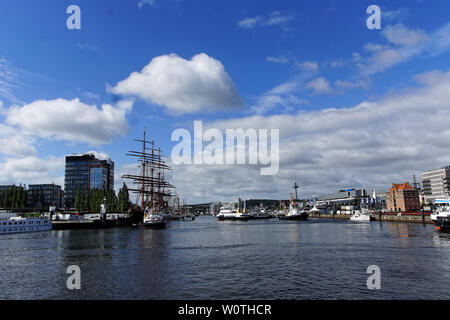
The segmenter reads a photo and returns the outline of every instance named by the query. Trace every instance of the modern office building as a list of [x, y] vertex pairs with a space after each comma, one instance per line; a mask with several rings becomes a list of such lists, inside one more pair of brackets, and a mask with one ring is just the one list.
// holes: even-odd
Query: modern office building
[[38, 184], [34, 185], [28, 185], [28, 206], [31, 208], [38, 208], [44, 210], [48, 210], [50, 206], [55, 206], [57, 210], [63, 207], [63, 194], [61, 186], [53, 184]]
[[401, 184], [393, 184], [392, 186], [386, 194], [386, 202], [387, 210], [391, 212], [416, 212], [420, 210], [420, 201], [418, 191], [417, 189], [412, 187], [408, 182]]
[[78, 189], [102, 189], [106, 191], [114, 189], [114, 163], [111, 159], [101, 160], [97, 159], [94, 154], [83, 154], [79, 155], [71, 155], [66, 157], [65, 172], [64, 201], [64, 206], [67, 208], [74, 208], [75, 200]]
[[433, 203], [435, 199], [450, 198], [450, 166], [447, 166], [440, 169], [433, 170], [422, 173], [422, 187], [424, 199], [424, 202], [428, 204]]

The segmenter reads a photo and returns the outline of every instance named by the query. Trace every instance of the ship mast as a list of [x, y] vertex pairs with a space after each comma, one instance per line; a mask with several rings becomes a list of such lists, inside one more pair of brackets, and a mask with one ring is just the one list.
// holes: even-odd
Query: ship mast
[[[144, 128], [143, 140], [135, 139], [135, 141], [142, 143], [142, 151], [130, 151], [125, 155], [137, 158], [139, 165], [142, 170], [140, 175], [125, 174], [121, 178], [131, 180], [136, 187], [129, 188], [130, 191], [138, 195], [138, 199], [141, 198], [140, 200], [141, 209], [144, 210], [148, 206], [154, 210], [155, 208], [155, 202], [157, 202], [157, 206], [160, 210], [164, 205], [164, 199], [172, 196], [169, 190], [176, 187], [164, 179], [164, 170], [171, 170], [171, 167], [167, 165], [163, 159], [166, 156], [162, 156], [160, 147], [156, 150], [154, 140], [153, 138], [151, 142], [146, 140], [146, 131]], [[151, 146], [150, 148], [146, 147], [149, 145]], [[148, 173], [150, 170], [150, 176]]]

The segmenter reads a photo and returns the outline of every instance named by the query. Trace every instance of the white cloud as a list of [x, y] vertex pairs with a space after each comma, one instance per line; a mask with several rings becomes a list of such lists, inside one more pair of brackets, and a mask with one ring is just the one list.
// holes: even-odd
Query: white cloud
[[174, 54], [160, 56], [155, 58], [140, 72], [134, 72], [126, 79], [119, 82], [115, 87], [107, 89], [112, 93], [125, 96], [136, 96], [150, 103], [164, 106], [170, 111], [178, 114], [205, 111], [230, 110], [242, 107], [243, 103], [233, 82], [221, 62], [203, 53], [194, 56], [191, 60], [186, 60]]
[[266, 58], [267, 61], [281, 64], [287, 64], [289, 61], [289, 59], [284, 56], [272, 57], [270, 56]]
[[[450, 154], [446, 152], [450, 147], [450, 129], [448, 128], [450, 92], [450, 70], [446, 72], [434, 71], [416, 76], [421, 86], [392, 93], [378, 100], [366, 101], [349, 108], [331, 109], [265, 116], [260, 115], [212, 122], [204, 126], [223, 129], [229, 128], [280, 128], [280, 170], [277, 176], [271, 177], [260, 176], [258, 169], [247, 166], [216, 167], [212, 166], [184, 166], [174, 168], [174, 182], [182, 195], [199, 201], [218, 200], [225, 198], [234, 199], [238, 197], [264, 197], [276, 199], [287, 198], [295, 175], [301, 186], [300, 193], [302, 197], [324, 194], [348, 187], [361, 187], [385, 190], [392, 184], [411, 180], [413, 174], [418, 176], [427, 169], [437, 168], [450, 164]], [[195, 179], [195, 186], [189, 183]]]
[[389, 25], [382, 31], [382, 34], [390, 44], [384, 45], [370, 43], [365, 45], [365, 49], [369, 54], [368, 58], [364, 58], [358, 53], [354, 53], [353, 58], [355, 63], [361, 70], [362, 75], [369, 76], [382, 71], [409, 60], [424, 55], [433, 56], [450, 51], [450, 22], [427, 35], [424, 30], [416, 29], [412, 29], [405, 26], [403, 24]]
[[258, 24], [262, 19], [262, 17], [258, 16], [254, 17], [251, 17], [245, 18], [239, 21], [238, 24], [241, 27], [245, 29], [251, 29], [257, 26]]
[[364, 80], [350, 81], [342, 80], [338, 80], [335, 82], [335, 86], [347, 89], [360, 88], [367, 88], [369, 85], [368, 81]]
[[0, 145], [2, 146], [0, 149], [0, 153], [5, 155], [20, 156], [33, 156], [37, 155], [37, 151], [33, 145], [35, 139], [31, 136], [22, 134], [20, 131], [14, 128], [0, 123]]
[[9, 125], [18, 126], [23, 131], [28, 134], [33, 134], [43, 138], [76, 142], [85, 142], [95, 145], [111, 142], [116, 135], [120, 135], [126, 133], [128, 129], [128, 125], [126, 119], [126, 115], [132, 108], [132, 101], [121, 101], [115, 106], [104, 103], [99, 109], [94, 105], [88, 105], [77, 99], [71, 100], [57, 99], [55, 100], [38, 100], [23, 106], [13, 106], [8, 110], [6, 121]]
[[18, 72], [11, 66], [6, 59], [0, 57], [0, 97], [1, 97], [13, 103], [21, 103], [23, 102], [14, 95], [14, 90], [22, 85], [22, 84], [19, 80]]
[[395, 20], [403, 20], [409, 16], [409, 9], [407, 8], [400, 8], [396, 10], [382, 10], [381, 13], [383, 19], [390, 20], [390, 21]]
[[257, 114], [263, 114], [267, 112], [276, 109], [277, 113], [284, 112], [290, 112], [300, 106], [308, 103], [307, 101], [296, 96], [292, 94], [286, 94], [280, 95], [267, 93], [257, 98], [257, 103], [253, 106], [251, 108], [252, 111]]
[[315, 94], [320, 94], [327, 93], [331, 92], [331, 88], [329, 82], [329, 81], [322, 77], [318, 77], [314, 79], [307, 83], [305, 87], [312, 90], [314, 95]]
[[89, 154], [93, 154], [97, 159], [103, 160], [110, 159], [110, 156], [107, 154], [103, 152], [99, 152], [94, 150], [92, 150], [85, 153]]
[[282, 26], [288, 22], [294, 19], [294, 15], [288, 12], [274, 11], [267, 19], [264, 23], [264, 25], [272, 26], [273, 25], [278, 25]]
[[278, 26], [288, 31], [287, 24], [294, 19], [294, 15], [292, 13], [288, 12], [277, 11], [273, 11], [271, 14], [266, 17], [259, 16], [249, 17], [243, 19], [238, 22], [238, 26], [239, 26], [245, 29], [252, 29], [256, 27], [273, 26]]
[[306, 61], [302, 62], [297, 62], [296, 65], [297, 67], [306, 72], [316, 72], [319, 70], [319, 66], [317, 62], [313, 61]]
[[77, 45], [80, 50], [89, 50], [94, 52], [98, 51], [99, 47], [97, 45], [85, 44], [78, 43]]
[[147, 5], [154, 6], [155, 4], [155, 0], [140, 0], [138, 3], [138, 7], [141, 8], [145, 5]]
[[23, 183], [28, 184], [49, 183], [53, 182], [59, 185], [63, 186], [64, 181], [64, 177], [62, 176], [64, 168], [64, 158], [60, 158], [50, 157], [46, 159], [30, 156], [31, 157], [15, 158], [7, 158], [4, 162], [0, 163], [0, 184], [16, 184]]
[[412, 29], [408, 28], [400, 23], [399, 24], [386, 26], [381, 33], [388, 41], [395, 45], [406, 46], [412, 46], [420, 44], [428, 40], [428, 37], [424, 31], [420, 29]]
[[331, 68], [334, 69], [339, 67], [343, 67], [345, 65], [345, 61], [342, 59], [336, 59], [338, 60], [333, 60], [330, 65]]

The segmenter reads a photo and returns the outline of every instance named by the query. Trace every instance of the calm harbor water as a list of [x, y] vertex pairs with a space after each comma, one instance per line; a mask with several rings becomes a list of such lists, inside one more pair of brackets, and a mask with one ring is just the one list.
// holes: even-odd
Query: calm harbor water
[[[385, 223], [358, 223], [320, 219], [311, 219], [305, 222], [281, 222], [276, 219], [244, 222], [219, 222], [213, 217], [199, 217], [193, 222], [172, 221], [165, 230], [147, 230], [124, 228], [101, 230], [73, 230], [7, 235], [0, 236], [0, 299], [450, 299], [450, 234], [437, 233], [432, 225]], [[381, 269], [381, 290], [369, 290], [366, 285], [368, 265], [378, 265]], [[78, 265], [81, 269], [81, 290], [68, 290], [66, 268], [71, 265]]]

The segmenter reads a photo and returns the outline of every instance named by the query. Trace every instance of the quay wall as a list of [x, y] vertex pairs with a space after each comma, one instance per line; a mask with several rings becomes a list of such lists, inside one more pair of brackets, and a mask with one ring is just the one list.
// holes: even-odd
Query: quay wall
[[[414, 223], [421, 223], [434, 224], [429, 215], [426, 215], [424, 221], [422, 221], [422, 215], [406, 215], [406, 214], [398, 216], [396, 215], [391, 215], [381, 214], [381, 221], [378, 214], [372, 214], [376, 221], [387, 222], [391, 222]], [[312, 218], [335, 219], [338, 220], [350, 220], [350, 215], [337, 215], [327, 214], [310, 214], [309, 217]]]

